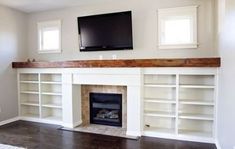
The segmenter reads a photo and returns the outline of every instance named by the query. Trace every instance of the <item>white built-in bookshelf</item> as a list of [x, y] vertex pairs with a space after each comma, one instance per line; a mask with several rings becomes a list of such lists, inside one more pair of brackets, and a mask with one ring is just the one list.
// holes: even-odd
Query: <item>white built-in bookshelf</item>
[[28, 118], [36, 118], [44, 120], [57, 121], [62, 121], [62, 74], [60, 73], [19, 73], [19, 78], [18, 76], [19, 82], [19, 102], [20, 116], [27, 119]]
[[[214, 142], [216, 134], [216, 117], [218, 78], [218, 72], [217, 68], [139, 68], [122, 69], [124, 68], [110, 69], [104, 68], [94, 69], [79, 68], [77, 69], [18, 69], [18, 83], [19, 111], [20, 119], [25, 120], [55, 124], [59, 124], [65, 127], [72, 128], [81, 124], [81, 85], [116, 85], [127, 86], [127, 123], [129, 123], [126, 133], [135, 132], [131, 135], [142, 135], [155, 137], [176, 139], [203, 142]], [[133, 116], [134, 111], [136, 111], [136, 116]]]
[[166, 137], [170, 136], [179, 137], [186, 137], [209, 138], [207, 139], [214, 138], [215, 133], [214, 130], [215, 126], [216, 96], [216, 90], [217, 78], [216, 73], [209, 72], [208, 75], [205, 70], [203, 73], [197, 72], [192, 72], [184, 74], [184, 72], [180, 73], [168, 73], [164, 74], [161, 70], [159, 74], [153, 69], [148, 69], [144, 73], [144, 101], [143, 99], [144, 106], [143, 131], [145, 135], [150, 136], [162, 136]]

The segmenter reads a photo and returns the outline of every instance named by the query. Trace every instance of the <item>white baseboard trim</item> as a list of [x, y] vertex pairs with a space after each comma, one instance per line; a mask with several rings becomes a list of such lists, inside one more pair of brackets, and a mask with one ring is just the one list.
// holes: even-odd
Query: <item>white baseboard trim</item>
[[135, 131], [127, 131], [126, 134], [128, 136], [140, 137], [141, 136], [141, 132]]
[[73, 124], [73, 126], [74, 128], [82, 124], [82, 120], [79, 121]]
[[219, 139], [216, 139], [215, 144], [217, 149], [222, 149], [220, 144], [218, 140]]
[[62, 126], [66, 128], [71, 128], [72, 129], [82, 124], [82, 121], [77, 121], [79, 122], [75, 122], [74, 124], [67, 123], [63, 123]]
[[27, 148], [13, 146], [11, 145], [0, 144], [0, 149], [25, 149]]
[[48, 124], [58, 125], [62, 125], [62, 122], [54, 120], [41, 119], [37, 118], [23, 117], [19, 117], [19, 119], [25, 121], [34, 122]]
[[195, 142], [204, 143], [208, 143], [215, 144], [215, 140], [214, 138], [200, 137], [191, 136], [183, 135], [174, 135], [176, 134], [171, 135], [162, 133], [158, 133], [146, 131], [144, 132], [143, 132], [142, 136], [154, 137], [159, 138], [166, 139], [170, 139], [182, 141], [188, 141]]
[[0, 126], [2, 126], [19, 120], [21, 119], [19, 117], [16, 117], [6, 120], [0, 122]]
[[32, 122], [42, 123], [49, 124], [60, 125], [67, 128], [74, 128], [80, 125], [81, 123], [82, 125], [82, 121], [79, 121], [72, 124], [70, 123], [63, 123], [62, 121], [50, 120], [43, 119], [37, 118], [22, 117], [18, 117], [18, 120], [20, 120]]

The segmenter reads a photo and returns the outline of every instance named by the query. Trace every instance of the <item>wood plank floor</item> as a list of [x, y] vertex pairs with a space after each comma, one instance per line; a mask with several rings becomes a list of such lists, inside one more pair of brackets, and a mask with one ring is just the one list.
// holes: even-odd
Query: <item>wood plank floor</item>
[[216, 149], [215, 145], [211, 144], [197, 143], [181, 141], [178, 141], [162, 139], [146, 137], [142, 137], [138, 140], [133, 140], [115, 137], [106, 136], [102, 135], [98, 135], [85, 133], [74, 132], [59, 130], [60, 126], [44, 124], [36, 123], [22, 121], [18, 121], [13, 123], [6, 125], [0, 127], [0, 143], [5, 144], [24, 147], [28, 149]]

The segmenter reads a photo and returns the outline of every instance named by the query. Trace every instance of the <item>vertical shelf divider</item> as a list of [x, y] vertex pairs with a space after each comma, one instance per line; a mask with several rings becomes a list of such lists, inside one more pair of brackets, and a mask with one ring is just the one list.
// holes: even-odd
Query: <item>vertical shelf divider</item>
[[42, 103], [41, 90], [41, 73], [38, 73], [39, 89], [39, 117], [42, 118]]
[[17, 73], [17, 83], [18, 97], [18, 115], [21, 116], [22, 112], [21, 102], [22, 102], [20, 90], [21, 90], [20, 85], [21, 78], [20, 77], [21, 74], [19, 73]]
[[213, 132], [212, 136], [215, 138], [217, 137], [217, 133], [216, 129], [217, 125], [217, 114], [218, 110], [217, 112], [218, 105], [217, 107], [218, 97], [218, 84], [219, 80], [218, 75], [218, 70], [217, 68], [216, 73], [214, 76], [214, 86], [215, 84], [214, 93], [213, 101], [214, 103], [214, 111], [213, 115], [214, 114], [213, 118], [214, 118], [213, 126], [213, 130], [212, 134]]
[[178, 135], [178, 131], [179, 117], [179, 111], [178, 113], [179, 109], [179, 84], [180, 86], [179, 78], [180, 80], [179, 76], [180, 78], [179, 74], [176, 74], [176, 106], [175, 110], [176, 110], [175, 112], [176, 116], [175, 121], [175, 134]]

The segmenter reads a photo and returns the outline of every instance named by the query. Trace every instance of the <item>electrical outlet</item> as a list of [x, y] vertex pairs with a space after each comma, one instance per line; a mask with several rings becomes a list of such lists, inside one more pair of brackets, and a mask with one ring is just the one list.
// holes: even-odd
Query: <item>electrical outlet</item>
[[112, 59], [115, 59], [113, 60], [117, 59], [117, 55], [113, 54], [115, 55], [112, 55]]

